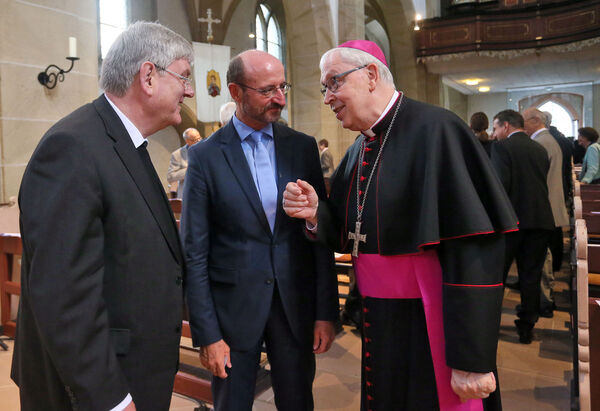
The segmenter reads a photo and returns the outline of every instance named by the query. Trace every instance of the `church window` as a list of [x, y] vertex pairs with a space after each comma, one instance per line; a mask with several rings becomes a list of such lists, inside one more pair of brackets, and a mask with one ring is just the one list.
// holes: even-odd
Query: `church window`
[[128, 0], [98, 0], [99, 15], [100, 47], [101, 59], [104, 59], [110, 47], [121, 32], [126, 28], [128, 19], [127, 10], [127, 6]]
[[270, 7], [264, 4], [260, 4], [257, 10], [255, 21], [256, 35], [256, 48], [259, 50], [265, 51], [282, 61], [284, 60], [283, 55], [282, 36], [280, 26], [277, 19], [273, 13]]
[[538, 110], [549, 112], [552, 116], [552, 125], [554, 126], [566, 136], [577, 136], [578, 121], [572, 117], [566, 109], [562, 106], [553, 101], [548, 101], [540, 106]]

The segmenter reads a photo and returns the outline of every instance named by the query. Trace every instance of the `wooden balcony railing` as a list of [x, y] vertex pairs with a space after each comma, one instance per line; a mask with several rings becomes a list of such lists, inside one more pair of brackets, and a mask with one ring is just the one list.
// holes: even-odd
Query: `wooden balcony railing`
[[507, 50], [537, 48], [557, 45], [600, 37], [600, 2], [589, 0], [542, 9], [511, 12], [498, 12], [459, 17], [430, 19], [422, 21], [416, 37], [417, 57], [423, 57], [455, 53], [490, 50]]

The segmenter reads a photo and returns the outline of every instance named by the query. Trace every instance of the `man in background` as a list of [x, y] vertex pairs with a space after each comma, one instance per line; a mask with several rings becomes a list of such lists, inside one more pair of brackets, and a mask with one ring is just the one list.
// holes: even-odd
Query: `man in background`
[[506, 234], [506, 246], [503, 282], [505, 282], [512, 263], [516, 258], [521, 298], [521, 306], [517, 314], [519, 318], [515, 322], [521, 343], [528, 344], [532, 342], [532, 330], [538, 319], [540, 295], [540, 283], [550, 235], [555, 226], [548, 195], [547, 176], [550, 165], [547, 153], [543, 146], [529, 138], [523, 129], [524, 125], [523, 117], [517, 112], [512, 110], [503, 110], [494, 117], [493, 124], [494, 135], [498, 141], [492, 148], [491, 160], [510, 199], [519, 220], [519, 231]]
[[202, 140], [202, 138], [198, 130], [194, 128], [188, 128], [183, 133], [185, 145], [174, 151], [171, 155], [170, 162], [167, 173], [167, 180], [169, 184], [169, 190], [172, 197], [178, 198], [182, 198], [183, 189], [183, 185], [188, 164], [188, 148]]
[[81, 107], [54, 125], [42, 138], [25, 171], [19, 193], [21, 234], [23, 243], [21, 295], [11, 376], [20, 389], [21, 410], [168, 410], [178, 363], [182, 316], [184, 263], [176, 225], [163, 189], [146, 149], [147, 137], [168, 126], [181, 123], [180, 106], [185, 97], [195, 96], [190, 81], [193, 52], [191, 44], [181, 36], [158, 23], [136, 22], [120, 33], [103, 61], [100, 83], [105, 93], [91, 103]]
[[[560, 235], [562, 241], [562, 227], [569, 226], [569, 219], [565, 202], [563, 187], [563, 153], [559, 145], [555, 139], [550, 133], [546, 127], [546, 115], [536, 108], [531, 107], [523, 111], [524, 124], [524, 128], [526, 132], [532, 139], [540, 144], [546, 149], [550, 163], [550, 168], [548, 173], [547, 180], [549, 198], [555, 223], [555, 227], [553, 231], [555, 236]], [[552, 253], [549, 251], [547, 259], [546, 266], [543, 271], [541, 288], [542, 292], [540, 303], [540, 315], [549, 318], [553, 316], [553, 310], [556, 308], [552, 294], [552, 284], [554, 280], [554, 274], [552, 264]], [[548, 244], [549, 250], [552, 245], [549, 238]]]
[[233, 116], [235, 112], [236, 107], [236, 103], [234, 102], [228, 102], [220, 106], [220, 123], [221, 127], [225, 126], [231, 119]]

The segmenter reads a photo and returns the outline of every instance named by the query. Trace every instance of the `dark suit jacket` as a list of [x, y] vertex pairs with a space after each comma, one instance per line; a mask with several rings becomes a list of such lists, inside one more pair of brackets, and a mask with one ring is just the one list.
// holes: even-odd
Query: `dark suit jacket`
[[519, 220], [519, 229], [555, 229], [552, 211], [548, 197], [547, 176], [550, 165], [547, 153], [543, 146], [533, 140], [523, 132], [519, 132], [493, 145], [491, 160], [508, 195]]
[[550, 126], [549, 131], [559, 145], [563, 156], [562, 166], [563, 180], [563, 191], [566, 204], [569, 200], [572, 192], [572, 171], [573, 149], [572, 143], [554, 126]]
[[337, 287], [332, 252], [306, 239], [304, 235], [304, 220], [287, 217], [281, 206], [282, 194], [288, 182], [304, 179], [314, 186], [320, 197], [325, 194], [316, 142], [313, 138], [276, 123], [273, 127], [278, 176], [278, 207], [273, 234], [270, 229], [238, 135], [231, 121], [203, 143], [190, 147], [182, 216], [182, 233], [188, 269], [187, 294], [194, 345], [207, 345], [223, 338], [233, 350], [246, 350], [256, 345], [262, 335], [270, 310], [275, 283], [280, 294], [286, 316], [294, 336], [303, 344], [311, 341], [314, 320], [334, 320], [338, 314]]
[[124, 126], [105, 98], [101, 96], [95, 101], [80, 108], [53, 126], [41, 140], [26, 169], [19, 194], [21, 232], [23, 242], [22, 285], [12, 377], [20, 387], [22, 410], [62, 410], [77, 405], [80, 410], [109, 410], [131, 393], [138, 410], [164, 410], [168, 408], [177, 365], [182, 309], [183, 258], [174, 220], [162, 189], [147, 171]]

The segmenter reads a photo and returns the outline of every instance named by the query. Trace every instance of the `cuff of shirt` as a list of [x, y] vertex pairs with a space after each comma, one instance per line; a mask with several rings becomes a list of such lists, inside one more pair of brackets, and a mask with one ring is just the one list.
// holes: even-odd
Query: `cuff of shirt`
[[314, 225], [307, 221], [304, 223], [306, 224], [306, 228], [310, 233], [315, 234], [316, 234], [318, 225], [318, 223]]
[[121, 411], [125, 409], [132, 401], [132, 398], [130, 394], [128, 393], [126, 397], [115, 407], [110, 410], [111, 411]]

